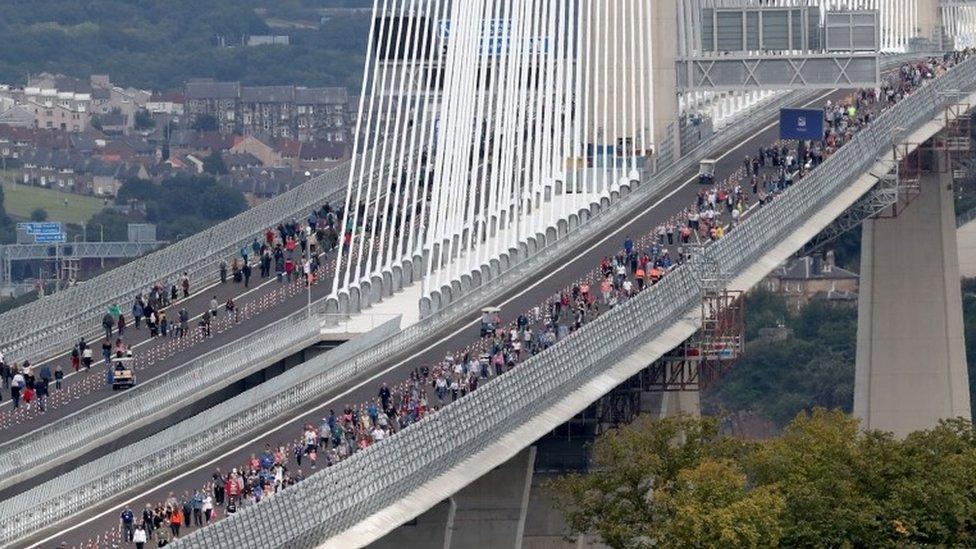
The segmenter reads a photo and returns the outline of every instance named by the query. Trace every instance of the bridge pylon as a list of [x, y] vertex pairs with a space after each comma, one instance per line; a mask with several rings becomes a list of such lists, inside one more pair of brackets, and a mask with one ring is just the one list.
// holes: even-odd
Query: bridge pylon
[[897, 215], [867, 219], [863, 222], [859, 298], [854, 411], [865, 429], [879, 429], [904, 436], [913, 431], [932, 427], [941, 419], [960, 416], [971, 418], [971, 407], [963, 327], [959, 268], [956, 243], [952, 159], [951, 135], [938, 135], [915, 151], [919, 173], [918, 193], [909, 207], [901, 209]]

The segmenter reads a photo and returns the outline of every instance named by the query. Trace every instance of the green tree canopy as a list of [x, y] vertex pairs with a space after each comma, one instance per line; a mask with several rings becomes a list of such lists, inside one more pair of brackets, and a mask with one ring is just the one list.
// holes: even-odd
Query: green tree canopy
[[146, 216], [114, 216], [109, 218], [111, 223], [148, 222], [157, 224], [159, 238], [176, 241], [177, 237], [186, 237], [208, 228], [247, 209], [247, 203], [241, 192], [218, 182], [210, 175], [196, 176], [181, 175], [163, 180], [159, 185], [145, 180], [135, 179], [127, 180], [119, 191], [116, 201], [122, 205], [133, 201], [146, 203]]
[[[764, 290], [754, 290], [748, 294], [746, 304], [747, 351], [733, 368], [703, 393], [703, 404], [708, 412], [755, 412], [781, 428], [799, 412], [817, 406], [849, 410], [853, 399], [854, 363], [856, 344], [857, 313], [855, 308], [815, 301], [792, 312], [783, 297]], [[759, 338], [761, 329], [784, 326], [792, 335], [784, 340], [766, 341]]]
[[603, 434], [594, 445], [591, 473], [564, 476], [553, 482], [558, 505], [574, 534], [595, 534], [612, 547], [732, 547], [805, 546], [864, 547], [925, 545], [970, 546], [976, 543], [976, 440], [976, 431], [968, 420], [951, 420], [898, 441], [888, 433], [859, 431], [858, 422], [841, 412], [818, 409], [796, 416], [781, 436], [758, 444], [719, 436], [715, 419], [670, 418], [657, 421], [640, 418], [632, 424]]
[[203, 168], [206, 173], [213, 175], [227, 174], [228, 170], [226, 166], [220, 151], [212, 151], [203, 161]]
[[147, 130], [155, 127], [155, 120], [149, 112], [144, 110], [138, 110], [135, 115], [134, 123], [137, 130]]
[[219, 128], [217, 119], [213, 115], [207, 114], [202, 114], [197, 116], [192, 125], [192, 129], [199, 131], [217, 131]]
[[[0, 82], [23, 84], [26, 73], [58, 72], [82, 78], [107, 73], [120, 85], [154, 89], [180, 88], [189, 78], [202, 77], [241, 81], [248, 84], [297, 84], [309, 86], [346, 86], [356, 90], [360, 83], [370, 19], [368, 14], [332, 16], [321, 22], [316, 9], [329, 5], [322, 2], [290, 2], [292, 8], [283, 15], [289, 18], [302, 18], [299, 25], [271, 28], [265, 19], [280, 18], [278, 0], [209, 0], [205, 2], [185, 0], [151, 1], [143, 0], [34, 0], [30, 2], [5, 2], [0, 24]], [[249, 35], [289, 34], [291, 46], [240, 47]]]
[[10, 243], [14, 242], [16, 238], [15, 229], [15, 225], [7, 213], [4, 205], [5, 197], [3, 187], [0, 185], [0, 244]]

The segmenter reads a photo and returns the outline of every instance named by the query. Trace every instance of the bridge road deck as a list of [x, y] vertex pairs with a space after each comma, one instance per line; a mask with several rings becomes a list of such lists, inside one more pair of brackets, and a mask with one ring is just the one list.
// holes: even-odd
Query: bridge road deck
[[[267, 442], [274, 446], [292, 442], [298, 435], [303, 424], [312, 423], [317, 426], [331, 409], [339, 410], [347, 404], [357, 404], [376, 397], [380, 382], [396, 383], [405, 379], [414, 367], [431, 364], [443, 358], [447, 352], [462, 348], [478, 337], [478, 319], [473, 317], [449, 327], [436, 334], [422, 352], [391, 364], [378, 364], [370, 377], [357, 380], [349, 386], [338, 387], [309, 406], [248, 436], [232, 442], [178, 471], [169, 471], [165, 480], [124, 495], [100, 509], [81, 512], [56, 533], [49, 531], [29, 541], [45, 546], [66, 541], [69, 546], [84, 542], [117, 526], [122, 506], [128, 504], [139, 510], [148, 502], [164, 501], [171, 491], [178, 495], [203, 486], [216, 467], [226, 472], [242, 463], [252, 453], [258, 453]], [[681, 175], [677, 182], [650, 198], [640, 214], [613, 232], [580, 244], [567, 257], [563, 264], [540, 279], [526, 280], [510, 292], [504, 303], [498, 303], [506, 320], [542, 302], [598, 265], [601, 258], [620, 249], [625, 238], [644, 234], [694, 202], [699, 190], [697, 168]], [[740, 166], [744, 157], [754, 155], [760, 146], [767, 146], [778, 139], [777, 114], [770, 114], [765, 125], [746, 140], [718, 156], [715, 181], [721, 180]], [[821, 106], [828, 100], [836, 101], [851, 92], [833, 91], [821, 95], [803, 106]]]

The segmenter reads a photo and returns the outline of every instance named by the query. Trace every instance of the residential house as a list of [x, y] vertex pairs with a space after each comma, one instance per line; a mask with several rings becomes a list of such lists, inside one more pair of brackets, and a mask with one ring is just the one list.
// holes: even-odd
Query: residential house
[[[54, 74], [45, 72], [29, 76], [26, 88], [53, 89], [65, 92], [84, 94], [91, 94], [93, 90], [92, 77], [87, 80], [60, 74]], [[93, 75], [96, 82], [109, 77], [103, 75]]]
[[807, 256], [787, 261], [778, 267], [764, 279], [762, 286], [769, 291], [783, 295], [792, 307], [798, 309], [812, 300], [826, 300], [836, 302], [856, 303], [859, 278], [857, 274], [846, 269], [836, 266], [833, 251], [828, 251], [823, 258], [819, 255]]
[[117, 196], [119, 191], [122, 187], [123, 181], [118, 177], [120, 164], [114, 164], [102, 162], [98, 162], [93, 167], [92, 174], [91, 193], [97, 196]]
[[146, 104], [146, 109], [153, 114], [165, 114], [181, 118], [184, 114], [185, 97], [182, 93], [176, 92], [168, 92], [160, 94], [154, 94]]
[[71, 132], [81, 132], [86, 130], [90, 122], [92, 97], [90, 93], [63, 92], [56, 89], [27, 87], [23, 91], [23, 106], [34, 115], [34, 127], [46, 129], [58, 129]]
[[246, 195], [252, 203], [264, 199], [270, 198], [287, 191], [304, 182], [307, 178], [289, 168], [255, 167], [232, 174], [231, 185]]
[[187, 82], [185, 90], [185, 112], [190, 125], [195, 124], [201, 116], [208, 115], [213, 117], [217, 120], [218, 130], [222, 133], [232, 133], [238, 128], [239, 120], [239, 110], [240, 86], [238, 82], [218, 82], [211, 80], [195, 80]]
[[251, 47], [269, 45], [290, 45], [290, 39], [289, 35], [254, 35], [247, 38], [247, 46]]
[[275, 167], [283, 166], [281, 153], [277, 149], [274, 140], [267, 136], [263, 135], [248, 135], [230, 148], [230, 153], [240, 154], [247, 153], [252, 155], [258, 159], [264, 166]]
[[107, 113], [97, 115], [94, 121], [106, 135], [119, 136], [126, 134], [132, 126], [132, 120], [129, 115], [119, 111], [111, 111]]
[[319, 140], [346, 142], [350, 140], [349, 129], [348, 97], [345, 88], [310, 88], [290, 86], [241, 86], [236, 82], [191, 81], [186, 84], [185, 112], [191, 125], [202, 115], [214, 116], [219, 122], [219, 129], [222, 133], [265, 134], [275, 138], [286, 137], [305, 142]]
[[332, 169], [343, 160], [348, 159], [348, 148], [345, 144], [325, 141], [318, 141], [313, 143], [306, 143], [302, 144], [300, 156], [300, 169], [307, 171], [322, 171]]
[[224, 152], [222, 156], [226, 169], [232, 173], [244, 171], [263, 166], [262, 162], [255, 156], [246, 152], [242, 153]]
[[28, 128], [34, 127], [35, 119], [33, 112], [25, 106], [21, 105], [14, 105], [0, 113], [0, 125], [4, 125], [17, 127]]
[[295, 90], [294, 86], [257, 86], [241, 88], [240, 106], [241, 114], [241, 127], [245, 135], [256, 133], [268, 134], [274, 137], [294, 137], [294, 128]]
[[351, 140], [350, 117], [348, 107], [349, 102], [346, 88], [342, 87], [310, 88], [300, 88], [295, 89], [295, 112], [296, 136], [299, 141], [306, 142], [321, 140], [339, 142], [347, 142]]

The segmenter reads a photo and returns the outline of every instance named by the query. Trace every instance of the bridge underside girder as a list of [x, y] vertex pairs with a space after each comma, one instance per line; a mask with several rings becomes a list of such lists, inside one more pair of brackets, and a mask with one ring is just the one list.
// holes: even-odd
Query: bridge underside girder
[[837, 54], [782, 55], [770, 54], [760, 55], [732, 55], [720, 57], [695, 57], [676, 60], [678, 92], [701, 91], [738, 91], [820, 89], [878, 87], [880, 80], [880, 62], [876, 53], [841, 53]]

